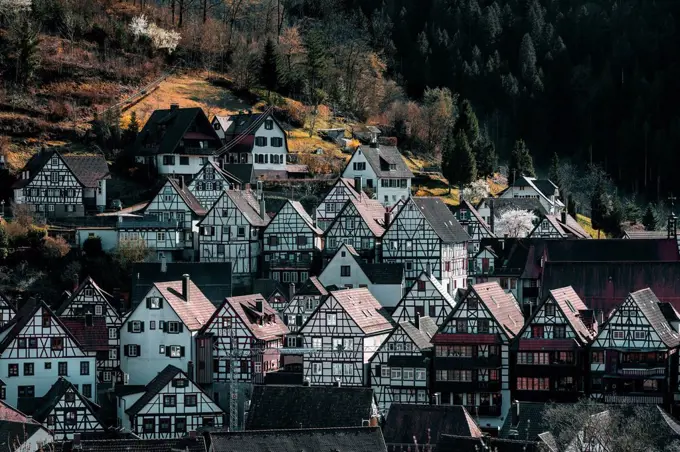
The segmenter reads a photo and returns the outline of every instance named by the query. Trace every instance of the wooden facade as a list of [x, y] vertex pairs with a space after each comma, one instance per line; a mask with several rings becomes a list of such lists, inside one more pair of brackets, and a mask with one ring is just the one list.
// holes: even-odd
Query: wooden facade
[[263, 252], [264, 258], [263, 271], [265, 275], [275, 280], [285, 283], [291, 283], [303, 282], [318, 270], [318, 260], [322, 245], [321, 235], [322, 231], [318, 228], [299, 202], [287, 200], [264, 230], [263, 237], [264, 244]]
[[456, 303], [452, 296], [450, 296], [433, 275], [423, 272], [420, 275], [397, 305], [392, 315], [395, 322], [415, 321], [418, 316], [422, 317], [427, 316], [431, 318], [438, 326], [442, 325], [446, 319], [455, 307]]
[[107, 430], [97, 413], [100, 408], [85, 397], [65, 378], [60, 377], [43, 399], [44, 403], [40, 404], [39, 412], [32, 415], [53, 433], [54, 437], [59, 439], [66, 438], [72, 440], [76, 434], [90, 434], [103, 433]]
[[[468, 258], [471, 262], [475, 255], [479, 252], [481, 240], [485, 238], [494, 238], [495, 236], [488, 224], [471, 203], [466, 200], [461, 200], [461, 203], [456, 212], [456, 218], [460, 224], [466, 231], [470, 237], [470, 241], [468, 244]], [[470, 261], [467, 268], [474, 268]]]
[[188, 186], [189, 190], [207, 212], [220, 197], [225, 190], [236, 189], [242, 188], [242, 182], [229, 173], [221, 169], [217, 163], [209, 160], [203, 167], [192, 179]]
[[343, 208], [350, 198], [356, 198], [360, 197], [354, 187], [354, 179], [339, 178], [319, 204], [315, 211], [315, 217], [319, 228], [325, 231], [330, 225], [338, 214]]
[[[328, 294], [325, 288], [317, 278], [313, 276], [308, 279], [293, 296], [283, 309], [282, 313], [284, 322], [288, 327], [291, 333], [296, 333], [316, 309]], [[291, 343], [290, 339], [296, 339], [288, 335], [288, 346], [297, 346], [295, 340]]]
[[11, 322], [14, 318], [16, 314], [15, 308], [12, 305], [7, 299], [7, 298], [0, 294], [0, 331], [6, 325]]

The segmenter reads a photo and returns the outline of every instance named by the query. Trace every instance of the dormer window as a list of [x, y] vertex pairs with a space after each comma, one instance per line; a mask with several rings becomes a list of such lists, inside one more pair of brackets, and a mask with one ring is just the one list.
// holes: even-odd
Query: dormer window
[[58, 165], [59, 160], [58, 159], [57, 157], [52, 157], [51, 162], [51, 164], [55, 166]]
[[264, 121], [265, 129], [267, 130], [271, 130], [273, 129], [273, 125], [274, 123], [272, 119], [268, 119]]
[[389, 170], [392, 171], [396, 171], [396, 164], [389, 164]]
[[162, 305], [160, 297], [150, 297], [148, 298], [147, 299], [147, 305], [148, 309], [161, 309]]

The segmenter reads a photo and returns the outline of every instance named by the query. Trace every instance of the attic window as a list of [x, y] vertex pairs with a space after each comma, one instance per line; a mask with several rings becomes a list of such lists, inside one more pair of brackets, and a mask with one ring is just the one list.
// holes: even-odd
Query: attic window
[[267, 130], [272, 130], [273, 128], [273, 120], [271, 119], [266, 119], [264, 123], [266, 131]]
[[389, 170], [392, 171], [396, 171], [396, 164], [389, 164]]
[[53, 157], [51, 160], [51, 164], [56, 166], [57, 164], [58, 166], [58, 159], [57, 157]]

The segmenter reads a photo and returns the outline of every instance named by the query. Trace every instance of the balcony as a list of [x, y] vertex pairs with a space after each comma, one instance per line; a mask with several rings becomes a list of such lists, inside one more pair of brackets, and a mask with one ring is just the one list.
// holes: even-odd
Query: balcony
[[467, 393], [472, 392], [499, 392], [501, 389], [501, 382], [499, 381], [436, 381], [434, 385], [436, 390], [441, 390], [441, 392]]
[[666, 373], [666, 370], [663, 366], [658, 368], [647, 369], [633, 368], [625, 368], [617, 370], [616, 374], [626, 377], [637, 377], [641, 378], [656, 377], [664, 377]]
[[435, 358], [435, 367], [442, 369], [466, 369], [489, 368], [501, 368], [501, 357], [497, 355], [487, 357], [465, 357], [443, 356], [439, 356]]
[[605, 403], [617, 404], [636, 405], [654, 405], [663, 404], [664, 400], [663, 396], [651, 396], [653, 395], [646, 396], [642, 395], [638, 396], [634, 395], [604, 395], [604, 399]]
[[501, 405], [475, 406], [465, 405], [466, 410], [474, 417], [477, 416], [486, 416], [493, 417], [501, 415]]

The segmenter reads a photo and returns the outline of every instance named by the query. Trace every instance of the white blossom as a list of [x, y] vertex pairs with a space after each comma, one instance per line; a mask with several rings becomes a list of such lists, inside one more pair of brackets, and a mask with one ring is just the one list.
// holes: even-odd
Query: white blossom
[[464, 199], [470, 201], [478, 201], [489, 196], [489, 187], [486, 179], [480, 179], [473, 182], [464, 188], [462, 194]]
[[166, 30], [158, 26], [154, 23], [149, 23], [145, 15], [133, 17], [129, 27], [132, 33], [136, 37], [145, 36], [150, 39], [154, 48], [166, 50], [171, 53], [176, 49], [181, 39], [180, 33], [170, 30]]
[[502, 237], [507, 234], [508, 237], [519, 238], [525, 237], [534, 229], [534, 222], [537, 217], [533, 212], [517, 209], [512, 209], [503, 213], [499, 219], [495, 223], [495, 232], [498, 237]]

